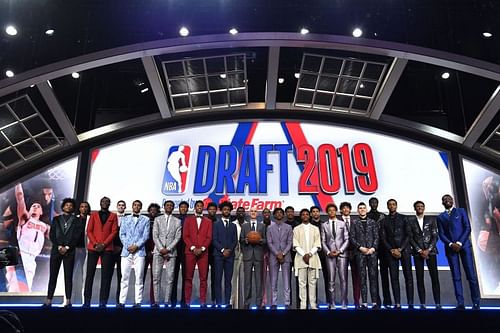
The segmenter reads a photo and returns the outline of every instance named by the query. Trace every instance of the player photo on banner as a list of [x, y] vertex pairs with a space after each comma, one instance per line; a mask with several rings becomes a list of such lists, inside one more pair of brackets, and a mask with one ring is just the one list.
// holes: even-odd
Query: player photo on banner
[[129, 140], [96, 149], [92, 153], [92, 162], [88, 192], [91, 206], [98, 206], [101, 196], [109, 196], [114, 202], [124, 199], [127, 203], [139, 198], [144, 202], [161, 202], [172, 199], [177, 205], [181, 200], [187, 201], [193, 210], [195, 200], [219, 202], [229, 199], [235, 207], [265, 209], [292, 206], [298, 209], [315, 205], [324, 209], [328, 203], [348, 201], [356, 204], [361, 201], [368, 203], [369, 197], [376, 196], [381, 203], [379, 209], [385, 210], [385, 202], [391, 198], [397, 199], [399, 213], [414, 214], [413, 204], [417, 199], [426, 203], [426, 214], [437, 214], [442, 211], [441, 196], [445, 193], [451, 193], [451, 188], [446, 153], [404, 140], [368, 131], [303, 121], [261, 121], [229, 122], [195, 125]]
[[46, 294], [49, 276], [49, 262], [51, 247], [49, 236], [50, 227], [52, 219], [61, 213], [60, 206], [63, 199], [74, 196], [75, 181], [78, 163], [78, 158], [73, 158], [62, 163], [55, 165], [31, 178], [15, 185], [0, 194], [0, 208], [2, 215], [0, 226], [0, 249], [8, 247], [17, 247], [19, 251], [18, 265], [0, 269], [0, 293], [12, 294], [19, 293]]
[[500, 173], [491, 170], [468, 160], [464, 159], [463, 162], [471, 218], [472, 236], [476, 265], [479, 277], [482, 297], [498, 298], [500, 295]]

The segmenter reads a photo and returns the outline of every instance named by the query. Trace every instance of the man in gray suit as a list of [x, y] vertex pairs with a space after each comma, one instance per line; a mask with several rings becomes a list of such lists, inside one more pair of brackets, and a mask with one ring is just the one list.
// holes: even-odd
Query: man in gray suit
[[[262, 274], [264, 251], [266, 243], [266, 226], [261, 222], [257, 222], [257, 210], [255, 206], [250, 209], [250, 222], [245, 222], [242, 226], [240, 237], [241, 250], [243, 254], [244, 278], [245, 284], [244, 289], [245, 297], [244, 308], [249, 310], [252, 297], [252, 270], [253, 268], [256, 278], [255, 282], [256, 290], [256, 302], [257, 308], [261, 309], [262, 299]], [[256, 244], [251, 244], [248, 240], [247, 235], [252, 231], [256, 231], [260, 234], [261, 240]]]
[[166, 266], [165, 307], [170, 307], [170, 299], [173, 286], [175, 264], [177, 253], [176, 247], [181, 237], [181, 220], [171, 215], [174, 208], [174, 202], [168, 199], [164, 204], [164, 214], [156, 217], [153, 226], [153, 240], [155, 245], [153, 253], [153, 283], [155, 303], [150, 306], [153, 308], [159, 308], [161, 281], [164, 263]]
[[326, 222], [321, 225], [322, 229], [321, 238], [322, 248], [326, 256], [326, 264], [328, 272], [329, 283], [328, 284], [330, 299], [328, 300], [330, 309], [335, 309], [335, 285], [336, 273], [339, 272], [339, 277], [341, 292], [342, 309], [347, 309], [347, 283], [348, 263], [349, 253], [347, 249], [349, 244], [349, 230], [347, 227], [345, 222], [336, 218], [337, 208], [335, 204], [331, 203], [326, 206], [327, 213], [329, 218]]
[[285, 309], [290, 308], [290, 275], [291, 255], [291, 251], [293, 240], [293, 232], [292, 227], [284, 222], [284, 210], [281, 208], [275, 208], [273, 212], [275, 223], [273, 223], [267, 228], [266, 233], [267, 243], [269, 250], [269, 261], [271, 281], [272, 299], [271, 309], [277, 309], [278, 291], [278, 280], [279, 270], [281, 266], [284, 294]]

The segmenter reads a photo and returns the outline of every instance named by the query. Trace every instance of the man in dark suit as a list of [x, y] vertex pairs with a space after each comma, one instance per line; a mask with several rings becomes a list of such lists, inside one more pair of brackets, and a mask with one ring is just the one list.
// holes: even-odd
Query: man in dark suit
[[465, 309], [462, 282], [461, 283], [460, 261], [461, 259], [470, 288], [471, 296], [473, 304], [473, 309], [480, 309], [480, 294], [477, 276], [475, 270], [472, 249], [472, 245], [470, 240], [471, 226], [467, 214], [464, 209], [453, 207], [454, 203], [453, 198], [447, 194], [442, 197], [442, 203], [446, 211], [442, 213], [437, 218], [439, 234], [440, 239], [445, 245], [445, 251], [449, 264], [452, 276], [457, 304], [457, 309]]
[[[237, 235], [237, 228], [235, 224], [230, 221], [230, 215], [233, 208], [232, 204], [227, 201], [220, 203], [219, 208], [222, 215], [213, 226], [212, 239], [214, 266], [213, 265], [215, 279], [211, 282], [214, 284], [216, 305], [220, 307], [224, 305], [227, 307], [231, 307], [230, 302], [232, 287], [231, 283], [232, 279], [234, 262], [234, 251], [238, 242]], [[224, 302], [222, 298], [222, 278], [224, 274]]]
[[105, 308], [109, 298], [110, 288], [113, 272], [113, 240], [118, 232], [118, 219], [116, 214], [109, 211], [110, 201], [109, 197], [103, 197], [100, 201], [101, 211], [91, 213], [87, 229], [88, 241], [87, 248], [88, 252], [87, 269], [84, 292], [84, 308], [89, 308], [91, 301], [94, 277], [98, 260], [101, 259], [101, 281], [99, 301], [99, 307]]
[[397, 201], [394, 199], [390, 199], [386, 202], [389, 213], [381, 222], [380, 240], [384, 247], [386, 252], [386, 256], [389, 263], [391, 285], [395, 302], [395, 309], [401, 309], [401, 301], [399, 279], [399, 262], [401, 261], [405, 283], [408, 306], [411, 310], [413, 307], [413, 293], [414, 293], [411, 261], [410, 234], [407, 221], [406, 216], [397, 213]]
[[[249, 310], [252, 297], [252, 270], [253, 268], [256, 278], [255, 282], [256, 292], [256, 304], [258, 308], [261, 308], [262, 300], [262, 273], [264, 252], [264, 248], [266, 245], [266, 227], [262, 222], [258, 223], [257, 220], [257, 210], [255, 206], [250, 209], [250, 222], [245, 222], [242, 226], [240, 237], [241, 250], [243, 254], [244, 277], [245, 285], [245, 297], [244, 308]], [[258, 244], [251, 244], [248, 240], [247, 235], [254, 230], [259, 233], [261, 238]]]
[[50, 233], [50, 239], [52, 243], [52, 247], [50, 259], [50, 273], [47, 299], [43, 306], [50, 307], [52, 303], [52, 299], [56, 288], [57, 279], [61, 264], [63, 262], [64, 272], [65, 289], [66, 303], [64, 307], [71, 307], [72, 281], [76, 247], [82, 237], [83, 231], [83, 223], [73, 214], [76, 203], [74, 199], [66, 198], [62, 202], [61, 207], [63, 214], [53, 218]]
[[[179, 303], [182, 308], [186, 307], [185, 296], [185, 244], [182, 235], [179, 241], [176, 246], [177, 257], [175, 262], [173, 283], [170, 303], [172, 307], [176, 307], [178, 300], [178, 287], [179, 275], [182, 277], [180, 278], [181, 284], [181, 293]], [[179, 204], [179, 213], [177, 217], [180, 219], [181, 225], [181, 234], [182, 234], [182, 230], [185, 218], [187, 217], [187, 213], [189, 209], [189, 204], [185, 201], [181, 201]]]
[[436, 244], [438, 237], [438, 229], [436, 220], [428, 216], [424, 215], [425, 205], [423, 201], [417, 201], [413, 204], [417, 216], [412, 216], [408, 218], [408, 225], [411, 232], [410, 241], [415, 264], [417, 283], [417, 288], [420, 301], [420, 308], [425, 309], [426, 300], [425, 295], [424, 270], [424, 261], [426, 262], [431, 279], [434, 300], [437, 308], [441, 309], [440, 300], [440, 288], [437, 264], [437, 249]]
[[[210, 285], [210, 293], [212, 305], [216, 305], [215, 288], [215, 269], [214, 262], [213, 243], [209, 247], [209, 263]], [[207, 216], [212, 222], [214, 227], [217, 220], [217, 216], [216, 216], [218, 208], [216, 203], [211, 202], [207, 204]]]
[[208, 273], [208, 248], [212, 240], [212, 222], [207, 218], [202, 215], [204, 206], [203, 201], [198, 200], [195, 204], [195, 216], [189, 216], [185, 218], [183, 229], [183, 238], [185, 245], [185, 262], [186, 266], [185, 277], [185, 300], [187, 305], [190, 306], [192, 291], [192, 282], [196, 265], [198, 269], [200, 283], [200, 304], [204, 309], [206, 306], [207, 283]]

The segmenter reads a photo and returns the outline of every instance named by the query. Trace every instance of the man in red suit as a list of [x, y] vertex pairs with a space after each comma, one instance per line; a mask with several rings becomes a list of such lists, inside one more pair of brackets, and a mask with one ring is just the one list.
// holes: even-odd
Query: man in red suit
[[109, 296], [114, 267], [113, 254], [113, 240], [118, 232], [118, 219], [116, 214], [109, 211], [110, 201], [109, 197], [103, 197], [100, 202], [101, 207], [100, 211], [91, 213], [87, 228], [88, 243], [87, 248], [88, 252], [87, 267], [84, 292], [84, 302], [83, 307], [86, 308], [90, 307], [93, 282], [97, 264], [100, 257], [101, 261], [101, 283], [99, 301], [99, 307], [106, 307]]
[[202, 307], [206, 307], [207, 282], [208, 272], [208, 249], [212, 239], [212, 221], [202, 215], [204, 206], [203, 201], [198, 200], [195, 204], [195, 215], [186, 217], [183, 227], [183, 240], [185, 244], [185, 262], [186, 266], [185, 285], [185, 300], [188, 307], [191, 303], [192, 283], [195, 267], [197, 264], [199, 273], [200, 285], [200, 303]]

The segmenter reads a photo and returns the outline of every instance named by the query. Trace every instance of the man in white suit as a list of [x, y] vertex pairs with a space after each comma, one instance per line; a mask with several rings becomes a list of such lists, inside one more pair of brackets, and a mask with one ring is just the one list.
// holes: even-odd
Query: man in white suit
[[298, 277], [300, 304], [300, 309], [307, 309], [307, 288], [309, 296], [310, 309], [317, 309], [316, 296], [316, 287], [321, 265], [318, 253], [321, 249], [321, 241], [319, 229], [310, 223], [310, 213], [308, 209], [302, 209], [300, 213], [302, 224], [293, 229], [293, 248], [297, 253], [294, 260], [295, 273]]
[[341, 291], [341, 300], [343, 309], [347, 309], [347, 286], [348, 258], [349, 254], [347, 250], [349, 243], [349, 231], [345, 222], [336, 218], [337, 208], [335, 204], [331, 203], [326, 206], [328, 216], [328, 220], [321, 225], [322, 229], [321, 237], [323, 250], [326, 256], [326, 267], [322, 268], [328, 270], [328, 276], [329, 280], [328, 285], [330, 299], [328, 300], [330, 309], [335, 309], [335, 286], [336, 274], [338, 271]]
[[180, 219], [172, 215], [174, 207], [174, 202], [168, 199], [164, 204], [164, 214], [156, 217], [153, 226], [153, 240], [155, 245], [153, 253], [153, 285], [155, 302], [150, 306], [153, 308], [159, 308], [162, 273], [164, 264], [166, 267], [165, 294], [165, 307], [170, 307], [170, 299], [173, 286], [175, 264], [177, 253], [177, 244], [181, 238], [181, 234], [182, 228]]

